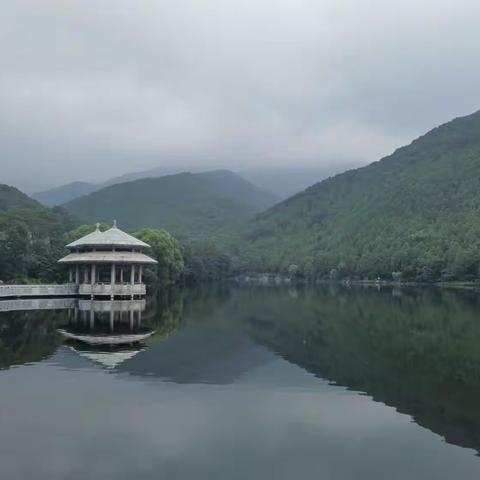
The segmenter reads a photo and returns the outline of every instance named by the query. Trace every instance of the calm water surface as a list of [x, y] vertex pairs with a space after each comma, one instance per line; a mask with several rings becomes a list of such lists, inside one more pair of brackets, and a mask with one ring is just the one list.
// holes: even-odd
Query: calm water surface
[[[431, 289], [412, 290], [323, 288], [314, 290], [213, 288], [156, 295], [145, 302], [67, 302], [33, 305], [29, 302], [0, 302], [0, 323], [0, 479], [7, 479], [257, 479], [480, 479], [480, 295], [473, 292], [454, 292]], [[57, 330], [99, 341], [109, 336], [153, 333], [144, 343], [112, 347], [65, 339]]]

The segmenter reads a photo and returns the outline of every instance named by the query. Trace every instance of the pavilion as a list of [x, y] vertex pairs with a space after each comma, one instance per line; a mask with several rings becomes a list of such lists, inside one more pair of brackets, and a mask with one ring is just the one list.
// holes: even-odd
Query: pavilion
[[113, 227], [101, 233], [98, 223], [95, 231], [67, 245], [70, 253], [57, 262], [70, 266], [69, 277], [70, 284], [74, 283], [78, 290], [78, 295], [93, 297], [127, 297], [144, 296], [147, 288], [143, 282], [143, 266], [157, 264], [157, 261], [148, 256], [143, 251], [151, 246], [144, 242], [120, 230], [114, 221]]

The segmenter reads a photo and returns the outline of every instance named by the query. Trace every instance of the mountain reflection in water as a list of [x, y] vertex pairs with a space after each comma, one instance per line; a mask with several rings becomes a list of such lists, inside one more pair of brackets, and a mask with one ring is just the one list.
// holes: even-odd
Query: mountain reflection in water
[[[149, 382], [158, 381], [184, 384], [227, 385], [240, 381], [247, 373], [270, 364], [280, 357], [314, 375], [330, 382], [367, 395], [412, 417], [416, 423], [445, 438], [448, 443], [480, 451], [480, 302], [476, 292], [433, 289], [349, 288], [327, 286], [320, 288], [303, 290], [272, 288], [257, 289], [221, 287], [154, 295], [144, 304], [132, 302], [76, 302], [72, 307], [55, 310], [13, 311], [0, 313], [0, 367], [4, 369], [50, 358], [71, 368], [78, 368], [67, 359], [74, 355], [80, 356], [92, 366], [116, 375]], [[128, 335], [147, 332], [152, 334], [143, 341], [124, 345], [93, 345], [83, 342], [62, 339], [59, 329], [80, 335]]]

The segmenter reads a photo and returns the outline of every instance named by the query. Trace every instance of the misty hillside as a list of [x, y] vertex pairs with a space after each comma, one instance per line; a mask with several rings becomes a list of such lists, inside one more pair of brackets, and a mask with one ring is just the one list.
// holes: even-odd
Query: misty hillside
[[36, 193], [31, 196], [46, 206], [57, 206], [84, 195], [91, 193], [99, 188], [97, 185], [85, 182], [73, 182], [68, 184], [57, 187], [41, 192]]
[[176, 235], [192, 238], [200, 238], [208, 236], [220, 229], [245, 219], [273, 205], [276, 200], [274, 196], [261, 190], [232, 172], [222, 170], [198, 174], [186, 173], [155, 178], [147, 178], [110, 186], [64, 204], [65, 209], [74, 214], [85, 222], [110, 222], [115, 218], [121, 227], [128, 230], [135, 230], [145, 227], [157, 227], [164, 228]]
[[408, 146], [398, 149], [394, 154], [366, 167], [352, 170], [328, 179], [285, 201], [244, 224], [229, 235], [226, 243], [239, 264], [247, 269], [285, 271], [292, 264], [296, 264], [301, 275], [326, 278], [369, 277], [381, 276], [385, 278], [400, 277], [422, 280], [466, 278], [478, 278], [480, 263], [480, 111], [469, 116], [456, 119], [431, 131]]
[[19, 190], [17, 188], [2, 184], [0, 184], [0, 212], [4, 212], [10, 210], [20, 208], [30, 208], [37, 209], [42, 206], [35, 200], [31, 198]]
[[244, 178], [263, 189], [272, 193], [283, 199], [290, 197], [323, 180], [329, 177], [343, 172], [349, 169], [360, 166], [359, 162], [347, 162], [331, 163], [319, 161], [317, 165], [311, 166], [290, 166], [266, 167], [241, 171], [240, 175]]
[[[107, 187], [114, 185], [133, 181], [145, 178], [154, 178], [188, 172], [197, 174], [205, 172], [205, 169], [198, 171], [198, 169], [186, 169], [179, 167], [165, 167], [161, 166], [150, 170], [133, 172], [112, 178], [102, 183], [91, 183], [78, 181], [66, 184], [33, 194], [32, 197], [47, 206], [57, 206]], [[281, 195], [270, 194], [271, 200], [268, 206], [286, 197]], [[296, 188], [297, 183], [294, 179], [293, 184], [290, 188], [294, 188], [296, 192], [301, 190], [311, 183], [306, 184], [303, 188]], [[270, 184], [274, 185], [278, 183], [274, 179], [278, 174], [274, 171]], [[242, 175], [243, 179], [256, 185], [256, 183], [248, 178], [248, 175]], [[284, 178], [283, 181], [278, 182], [281, 191], [283, 188], [283, 184], [289, 181]], [[266, 189], [259, 190], [264, 197], [266, 193], [274, 190]], [[219, 172], [225, 172], [228, 170], [212, 170]], [[268, 174], [264, 171], [263, 176], [268, 178]], [[287, 173], [282, 177], [287, 177], [291, 175]], [[242, 182], [238, 178], [237, 183]], [[212, 171], [207, 172], [211, 175]], [[240, 185], [240, 192], [242, 188]]]
[[[357, 165], [353, 162], [336, 164], [332, 163], [320, 163], [314, 166], [306, 167], [268, 167], [248, 169], [238, 173], [242, 178], [255, 185], [264, 193], [269, 191], [276, 201], [287, 198], [328, 177], [342, 172]], [[198, 168], [187, 168], [163, 166], [143, 171], [133, 172], [112, 178], [102, 183], [97, 184], [77, 181], [33, 194], [32, 197], [47, 206], [54, 206], [63, 204], [80, 197], [109, 186], [145, 178], [151, 178], [177, 174], [187, 171], [194, 173], [199, 173]]]

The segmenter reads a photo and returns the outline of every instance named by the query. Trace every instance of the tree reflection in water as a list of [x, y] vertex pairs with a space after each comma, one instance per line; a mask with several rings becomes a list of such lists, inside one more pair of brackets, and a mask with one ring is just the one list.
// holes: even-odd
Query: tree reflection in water
[[241, 314], [252, 337], [286, 359], [331, 382], [368, 394], [375, 400], [394, 407], [400, 412], [412, 415], [417, 423], [443, 436], [448, 442], [480, 451], [480, 344], [480, 301], [476, 292], [448, 291], [436, 289], [353, 289], [329, 287], [321, 289], [300, 291], [293, 295], [279, 295], [272, 291], [258, 295], [256, 291], [241, 294], [236, 302], [249, 306]]

